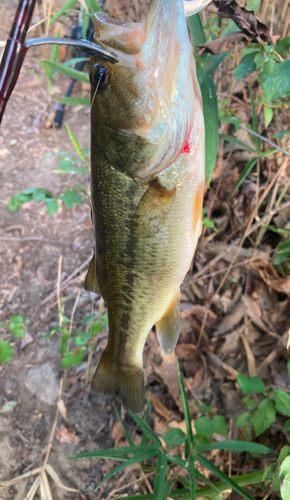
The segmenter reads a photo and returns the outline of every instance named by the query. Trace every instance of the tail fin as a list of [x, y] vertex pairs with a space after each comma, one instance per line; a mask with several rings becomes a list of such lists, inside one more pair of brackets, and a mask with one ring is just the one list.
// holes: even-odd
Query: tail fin
[[113, 361], [111, 361], [109, 353], [105, 350], [99, 362], [92, 384], [92, 388], [95, 392], [99, 392], [105, 394], [118, 396], [124, 407], [134, 413], [140, 413], [144, 407], [145, 403], [144, 377], [142, 367], [140, 366], [115, 366]]

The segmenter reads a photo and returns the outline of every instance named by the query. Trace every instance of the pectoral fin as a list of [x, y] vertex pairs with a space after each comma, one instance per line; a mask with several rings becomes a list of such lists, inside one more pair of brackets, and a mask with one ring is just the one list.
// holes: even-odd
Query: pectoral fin
[[180, 295], [179, 290], [178, 292], [171, 302], [166, 312], [155, 325], [156, 326], [157, 336], [161, 347], [165, 354], [169, 354], [172, 353], [176, 345], [179, 335], [180, 331], [179, 324], [180, 302]]
[[164, 225], [168, 214], [175, 199], [176, 188], [168, 189], [160, 184], [158, 180], [156, 179], [151, 182], [149, 187], [141, 199], [134, 215], [133, 221], [142, 233], [142, 236], [151, 237], [153, 233], [158, 233]]
[[94, 255], [90, 263], [85, 280], [84, 285], [84, 289], [98, 294], [101, 295], [99, 286], [96, 274], [96, 268], [95, 255]]

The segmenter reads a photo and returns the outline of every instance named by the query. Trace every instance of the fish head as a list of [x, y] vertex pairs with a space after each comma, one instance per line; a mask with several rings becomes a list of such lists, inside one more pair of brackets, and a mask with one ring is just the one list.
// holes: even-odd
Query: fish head
[[[199, 141], [199, 134], [193, 132], [203, 129], [203, 119], [200, 92], [197, 80], [192, 48], [189, 38], [184, 9], [183, 0], [153, 0], [145, 23], [129, 23], [115, 19], [103, 13], [94, 14], [95, 34], [95, 41], [106, 48], [114, 49], [119, 61], [115, 64], [105, 63], [93, 58], [90, 78], [92, 85], [92, 106], [91, 111], [92, 133], [92, 148], [95, 147], [105, 155], [110, 164], [134, 178], [146, 181], [163, 171], [174, 162], [186, 147], [194, 151], [195, 145], [188, 142]], [[195, 0], [189, 4], [198, 2], [204, 4], [205, 0]]]

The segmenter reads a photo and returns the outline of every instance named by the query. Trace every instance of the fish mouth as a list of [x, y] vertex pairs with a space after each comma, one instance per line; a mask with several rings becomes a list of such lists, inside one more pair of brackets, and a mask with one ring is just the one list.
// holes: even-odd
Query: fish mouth
[[[95, 31], [95, 41], [102, 46], [113, 48], [116, 52], [119, 62], [112, 67], [112, 76], [106, 106], [97, 111], [101, 120], [121, 134], [124, 130], [140, 137], [153, 147], [147, 149], [151, 156], [140, 158], [140, 166], [136, 165], [132, 177], [149, 178], [162, 172], [178, 158], [187, 143], [195, 121], [194, 115], [201, 112], [201, 101], [199, 89], [195, 83], [196, 77], [192, 46], [189, 39], [183, 0], [153, 0], [145, 23], [130, 23], [114, 19], [102, 12], [94, 15]], [[109, 98], [113, 104], [110, 110]], [[200, 3], [207, 0], [196, 0]]]

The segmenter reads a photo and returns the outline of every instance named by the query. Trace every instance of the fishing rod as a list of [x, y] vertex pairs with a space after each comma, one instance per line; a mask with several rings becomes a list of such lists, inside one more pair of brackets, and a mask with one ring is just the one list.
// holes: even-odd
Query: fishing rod
[[77, 40], [66, 38], [56, 38], [50, 37], [34, 38], [26, 41], [26, 37], [33, 13], [36, 2], [36, 0], [20, 0], [16, 12], [13, 23], [4, 51], [0, 66], [0, 124], [1, 124], [7, 103], [16, 84], [26, 54], [29, 48], [46, 44], [50, 45], [57, 44], [74, 46], [81, 50], [86, 54], [92, 55], [106, 62], [114, 63], [118, 62], [118, 58], [114, 52], [106, 49], [91, 41], [82, 39]]

